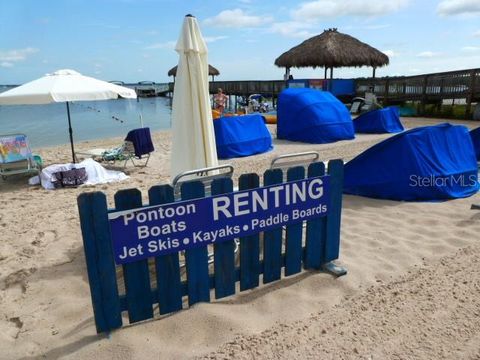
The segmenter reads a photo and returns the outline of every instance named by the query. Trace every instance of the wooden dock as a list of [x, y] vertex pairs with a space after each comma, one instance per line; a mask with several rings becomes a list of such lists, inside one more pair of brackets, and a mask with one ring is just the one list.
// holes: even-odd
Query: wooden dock
[[453, 102], [458, 99], [464, 99], [466, 104], [467, 117], [471, 116], [471, 103], [480, 101], [480, 68], [464, 70], [420, 75], [404, 77], [391, 77], [355, 79], [357, 96], [362, 96], [372, 86], [374, 86], [374, 93], [381, 99], [384, 104], [401, 104], [407, 102], [419, 102], [424, 110], [426, 104], [435, 104], [439, 106], [445, 101], [451, 100]]
[[[420, 113], [423, 113], [427, 104], [433, 104], [440, 106], [449, 100], [453, 103], [457, 100], [463, 99], [466, 106], [466, 118], [471, 117], [472, 109], [472, 103], [480, 102], [480, 68], [409, 76], [374, 78], [361, 78], [355, 79], [355, 85], [356, 93], [343, 98], [344, 101], [354, 96], [364, 96], [366, 91], [373, 87], [375, 93], [384, 105], [393, 104], [403, 104], [407, 102], [420, 102]], [[279, 93], [287, 87], [284, 80], [247, 80], [245, 81], [214, 81], [209, 83], [210, 94], [216, 93], [218, 88], [222, 88], [225, 93], [232, 96], [241, 96], [245, 97], [258, 93], [272, 98], [275, 105]], [[120, 84], [142, 91], [147, 87], [155, 90], [156, 96], [172, 96], [174, 86], [173, 82], [165, 83], [142, 82], [134, 84]]]

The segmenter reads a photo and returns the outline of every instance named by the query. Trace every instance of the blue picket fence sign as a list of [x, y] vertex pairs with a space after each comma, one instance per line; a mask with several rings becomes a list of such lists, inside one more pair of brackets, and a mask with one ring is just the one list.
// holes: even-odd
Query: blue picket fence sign
[[[173, 188], [169, 185], [154, 186], [148, 191], [149, 205], [142, 204], [142, 195], [138, 189], [121, 190], [115, 194], [115, 209], [108, 209], [106, 196], [101, 192], [82, 193], [78, 198], [78, 203], [87, 269], [97, 333], [108, 332], [123, 326], [122, 312], [127, 312], [129, 324], [142, 321], [181, 310], [199, 302], [210, 302], [212, 297], [219, 299], [236, 294], [237, 281], [241, 292], [281, 279], [283, 267], [285, 276], [296, 274], [305, 269], [321, 270], [339, 257], [343, 175], [343, 160], [330, 160], [327, 171], [321, 162], [310, 164], [306, 172], [303, 167], [295, 167], [287, 170], [285, 182], [281, 169], [267, 170], [263, 176], [263, 184], [258, 174], [245, 174], [239, 177], [239, 192], [260, 190], [297, 181], [305, 181], [324, 176], [325, 194], [328, 211], [324, 214], [289, 221], [283, 225], [266, 227], [264, 231], [242, 233], [236, 238], [230, 238], [203, 245], [189, 246], [179, 251], [170, 251], [157, 256], [135, 259], [119, 264], [116, 255], [116, 240], [109, 215], [123, 211], [132, 212], [141, 209], [175, 203]], [[181, 201], [197, 201], [191, 199], [205, 199], [204, 185], [199, 180], [181, 184]], [[232, 179], [215, 179], [211, 187], [211, 197], [236, 194]]]

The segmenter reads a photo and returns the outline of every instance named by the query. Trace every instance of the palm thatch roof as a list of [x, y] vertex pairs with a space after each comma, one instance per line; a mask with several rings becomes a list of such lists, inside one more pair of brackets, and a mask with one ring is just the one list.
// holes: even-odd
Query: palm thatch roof
[[327, 68], [344, 67], [357, 67], [368, 66], [376, 68], [389, 64], [389, 59], [387, 55], [369, 45], [364, 43], [349, 35], [338, 32], [337, 29], [328, 29], [321, 34], [308, 39], [299, 45], [294, 47], [280, 56], [275, 60], [275, 66], [288, 68], [293, 67], [299, 68], [302, 67], [323, 67]]
[[[209, 75], [212, 76], [217, 76], [220, 74], [218, 70], [214, 67], [211, 65], [209, 65]], [[176, 76], [178, 66], [176, 66], [174, 67], [168, 71], [168, 76]]]

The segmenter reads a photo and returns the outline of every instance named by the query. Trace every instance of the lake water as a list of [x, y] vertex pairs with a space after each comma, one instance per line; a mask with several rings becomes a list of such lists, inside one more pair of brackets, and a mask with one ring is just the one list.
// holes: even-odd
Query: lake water
[[[131, 100], [122, 99], [116, 100], [71, 103], [70, 108], [74, 142], [120, 136], [125, 136], [129, 130], [141, 127], [140, 115], [142, 115], [144, 126], [149, 127], [152, 131], [171, 128], [171, 114], [170, 99], [161, 97], [142, 98]], [[43, 105], [22, 105], [0, 106], [0, 134], [23, 133], [27, 135], [31, 146], [35, 148], [69, 143], [67, 112], [65, 102]]]

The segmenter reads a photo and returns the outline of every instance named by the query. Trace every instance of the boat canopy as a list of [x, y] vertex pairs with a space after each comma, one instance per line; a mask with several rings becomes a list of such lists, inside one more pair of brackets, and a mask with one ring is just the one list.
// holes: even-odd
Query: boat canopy
[[474, 194], [479, 190], [478, 176], [478, 168], [472, 142], [467, 128], [462, 126], [446, 124], [416, 128], [396, 135], [368, 149], [349, 162], [345, 166], [344, 193], [383, 199], [414, 201], [438, 200], [468, 197]]
[[363, 114], [353, 120], [355, 129], [355, 133], [396, 133], [404, 130], [403, 126], [400, 121], [399, 111], [398, 107], [386, 107], [386, 108], [370, 111]]
[[273, 149], [271, 135], [265, 123], [265, 119], [258, 113], [253, 115], [246, 115], [223, 117], [214, 120], [215, 137], [216, 141], [217, 153], [219, 159], [226, 159], [246, 156], [263, 153]]
[[329, 143], [341, 140], [348, 140], [354, 138], [354, 129], [350, 114], [345, 106], [334, 96], [329, 92], [306, 88], [288, 88], [281, 92], [279, 96], [277, 110], [277, 135], [279, 139], [311, 143]]

